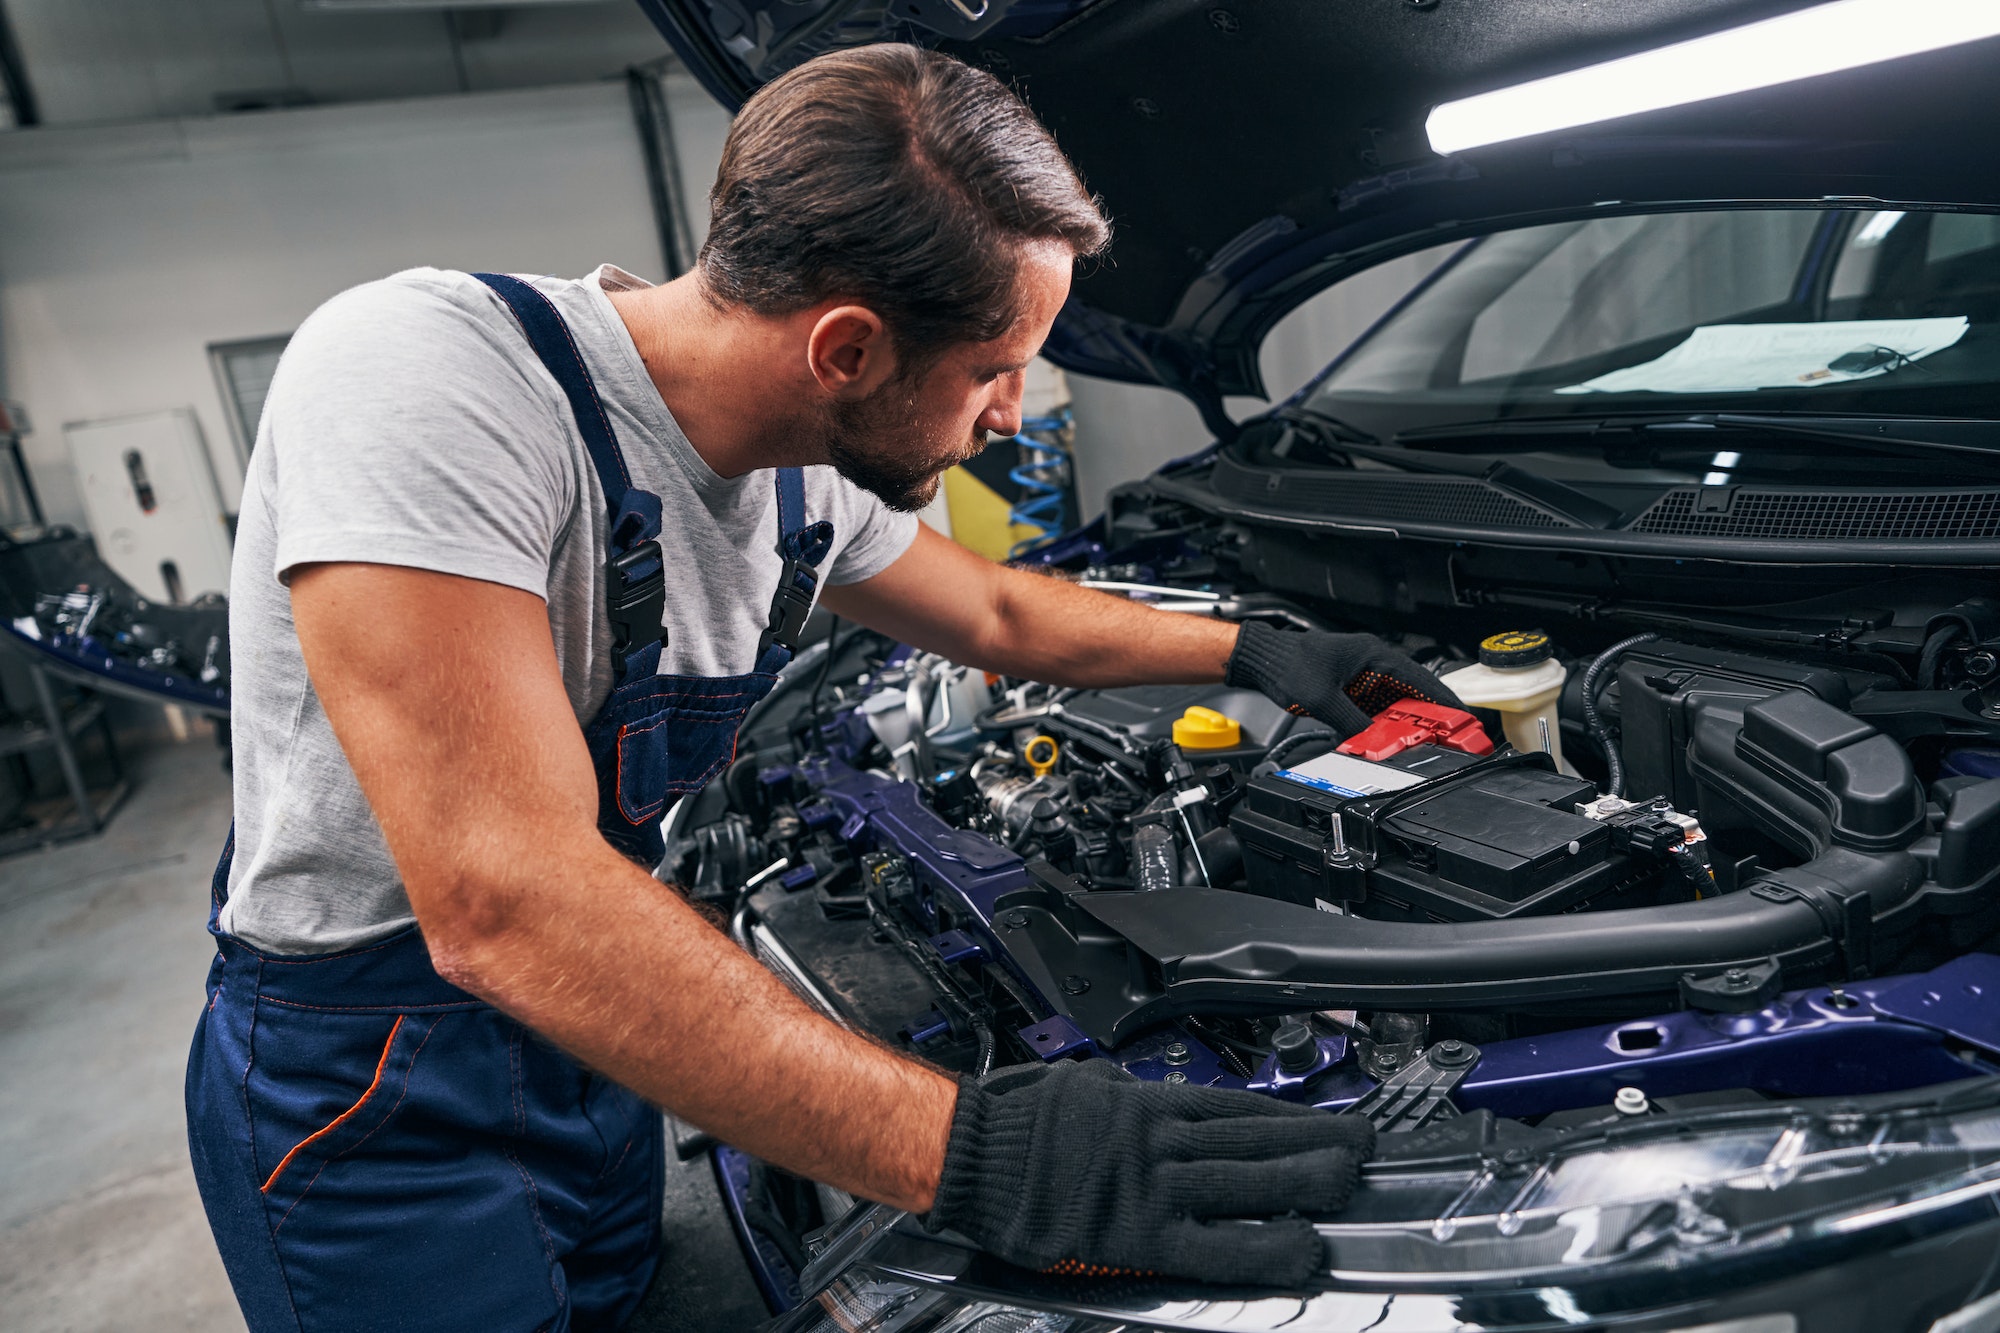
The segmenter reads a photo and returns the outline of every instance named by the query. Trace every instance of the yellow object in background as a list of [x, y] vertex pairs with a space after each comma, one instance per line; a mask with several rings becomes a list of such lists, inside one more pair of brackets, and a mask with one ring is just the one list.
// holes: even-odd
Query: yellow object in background
[[1029, 766], [1034, 777], [1039, 778], [1045, 776], [1053, 770], [1059, 758], [1059, 747], [1054, 738], [1046, 735], [1037, 735], [1028, 742], [1023, 751], [1023, 756]]
[[1184, 749], [1209, 749], [1232, 748], [1241, 744], [1241, 728], [1238, 722], [1215, 710], [1200, 706], [1192, 706], [1187, 709], [1182, 717], [1174, 722], [1172, 732], [1174, 743]]
[[943, 475], [943, 490], [953, 539], [979, 554], [1003, 562], [1016, 543], [1036, 535], [1036, 529], [1028, 525], [1010, 523], [1011, 504], [965, 467], [952, 467]]

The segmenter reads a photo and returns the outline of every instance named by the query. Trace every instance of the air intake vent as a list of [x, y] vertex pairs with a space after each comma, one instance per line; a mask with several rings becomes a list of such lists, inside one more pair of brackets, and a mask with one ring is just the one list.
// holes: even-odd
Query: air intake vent
[[1264, 509], [1394, 523], [1419, 523], [1444, 527], [1494, 529], [1567, 529], [1578, 525], [1474, 478], [1371, 474], [1337, 470], [1315, 473], [1253, 469], [1224, 456], [1217, 462], [1211, 485], [1218, 496]]
[[1682, 488], [1667, 493], [1630, 526], [1629, 531], [1667, 535], [1806, 540], [1974, 540], [2000, 538], [2000, 490], [1858, 491], [1797, 491], [1740, 487], [1731, 490]]

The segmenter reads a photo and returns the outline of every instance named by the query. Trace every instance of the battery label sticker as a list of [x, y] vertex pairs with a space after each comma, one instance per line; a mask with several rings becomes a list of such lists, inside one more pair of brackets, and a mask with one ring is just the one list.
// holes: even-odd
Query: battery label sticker
[[1360, 759], [1335, 752], [1319, 756], [1295, 767], [1279, 770], [1277, 776], [1345, 798], [1357, 798], [1405, 789], [1422, 784], [1426, 778], [1401, 769]]

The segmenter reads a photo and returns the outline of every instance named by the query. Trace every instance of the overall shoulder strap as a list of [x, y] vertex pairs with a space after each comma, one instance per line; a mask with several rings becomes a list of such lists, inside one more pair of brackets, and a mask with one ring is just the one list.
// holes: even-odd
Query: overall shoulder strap
[[778, 469], [776, 483], [781, 577], [771, 605], [767, 627], [759, 644], [757, 671], [776, 672], [790, 660], [814, 604], [818, 583], [817, 567], [831, 548], [834, 532], [831, 522], [809, 523], [806, 519], [802, 468]]
[[571, 332], [552, 302], [531, 284], [509, 275], [482, 272], [471, 275], [495, 292], [515, 316], [535, 354], [564, 392], [604, 494], [609, 519], [609, 546], [605, 566], [608, 616], [613, 630], [614, 679], [618, 682], [655, 675], [664, 641], [664, 563], [658, 540], [662, 512], [658, 496], [634, 486], [615, 435]]

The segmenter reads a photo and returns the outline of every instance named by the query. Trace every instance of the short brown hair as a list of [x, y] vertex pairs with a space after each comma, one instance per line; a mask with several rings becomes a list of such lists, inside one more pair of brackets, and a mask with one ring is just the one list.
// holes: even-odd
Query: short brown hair
[[1017, 316], [1014, 283], [1022, 242], [1063, 241], [1080, 259], [1098, 256], [1110, 242], [1110, 226], [1075, 169], [1022, 100], [991, 75], [944, 55], [901, 44], [879, 44], [823, 55], [789, 71], [756, 93], [742, 108], [728, 136], [711, 199], [711, 226], [696, 263], [710, 297], [766, 315], [790, 313], [838, 296], [853, 299], [881, 313], [905, 359], [923, 361], [952, 343], [985, 341], [1002, 335]]

